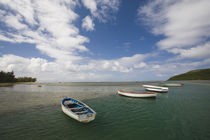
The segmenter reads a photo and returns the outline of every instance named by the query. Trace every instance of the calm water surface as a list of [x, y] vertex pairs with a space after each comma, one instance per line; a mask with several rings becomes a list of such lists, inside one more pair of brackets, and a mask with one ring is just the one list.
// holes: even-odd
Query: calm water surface
[[[125, 139], [140, 140], [210, 140], [210, 81], [201, 82], [203, 81], [195, 82], [184, 82], [184, 87], [170, 87], [168, 93], [158, 94], [157, 98], [155, 99], [129, 98], [117, 95], [116, 92], [119, 89], [137, 91], [143, 91], [144, 89], [139, 85], [146, 84], [158, 84], [158, 82], [152, 82], [142, 83], [138, 82], [106, 83], [44, 83], [41, 88], [36, 85], [19, 84], [12, 87], [0, 87], [0, 140], [20, 140], [24, 139], [31, 140], [68, 140], [72, 139], [79, 140], [123, 140]], [[92, 122], [87, 124], [82, 124], [68, 117], [61, 111], [60, 102], [64, 96], [69, 96], [83, 101], [94, 109], [97, 113], [96, 119]]]

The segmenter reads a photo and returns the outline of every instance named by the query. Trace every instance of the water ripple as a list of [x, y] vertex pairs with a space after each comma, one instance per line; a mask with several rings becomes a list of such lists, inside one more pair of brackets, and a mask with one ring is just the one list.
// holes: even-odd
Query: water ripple
[[[169, 92], [165, 94], [158, 94], [156, 99], [126, 98], [115, 93], [119, 89], [138, 91], [143, 89], [135, 84], [127, 84], [123, 83], [123, 85], [117, 84], [110, 86], [104, 83], [97, 86], [92, 83], [87, 86], [83, 85], [59, 85], [47, 84], [39, 88], [34, 85], [19, 85], [9, 88], [0, 88], [0, 134], [1, 140], [12, 139], [31, 139], [35, 140], [60, 139], [64, 140], [71, 139], [78, 139], [76, 140], [88, 139], [93, 140], [98, 139], [103, 140], [112, 139], [116, 140], [127, 139], [155, 139], [159, 140], [163, 139], [167, 140], [186, 139], [198, 139], [207, 140], [210, 136], [210, 112], [209, 114], [210, 106], [209, 102], [210, 98], [210, 87], [205, 85], [199, 84], [199, 85], [187, 83], [181, 88], [170, 88]], [[66, 116], [61, 110], [60, 103], [61, 99], [66, 96], [70, 96], [82, 100], [94, 109], [97, 113], [96, 119], [92, 122], [87, 124], [82, 124]]]

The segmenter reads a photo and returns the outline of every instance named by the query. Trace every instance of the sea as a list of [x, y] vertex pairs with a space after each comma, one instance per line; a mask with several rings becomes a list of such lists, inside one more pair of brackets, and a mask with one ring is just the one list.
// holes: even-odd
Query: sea
[[[169, 87], [168, 93], [158, 93], [157, 98], [131, 98], [118, 95], [117, 90], [121, 89], [131, 91], [145, 91], [141, 84], [146, 84], [159, 85], [160, 81], [147, 81], [145, 82], [88, 82], [58, 83], [19, 84], [8, 87], [0, 87], [0, 140], [210, 140], [210, 81], [184, 81], [183, 87]], [[97, 114], [95, 120], [87, 124], [81, 123], [69, 117], [62, 112], [60, 103], [62, 99], [67, 96], [82, 101], [95, 110]]]

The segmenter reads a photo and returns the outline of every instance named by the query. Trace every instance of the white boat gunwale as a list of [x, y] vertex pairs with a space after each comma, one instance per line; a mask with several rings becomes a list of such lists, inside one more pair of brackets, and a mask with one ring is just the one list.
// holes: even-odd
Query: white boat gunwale
[[168, 92], [168, 90], [155, 88], [145, 88], [145, 90], [153, 92], [159, 92], [163, 93]]
[[164, 87], [151, 85], [141, 85], [145, 88], [149, 88], [160, 89], [168, 90], [168, 87]]

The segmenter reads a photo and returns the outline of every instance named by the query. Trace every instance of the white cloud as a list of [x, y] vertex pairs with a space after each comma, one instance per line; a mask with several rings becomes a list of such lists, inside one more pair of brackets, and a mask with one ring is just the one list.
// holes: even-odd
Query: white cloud
[[5, 36], [0, 34], [0, 40], [9, 42], [13, 42], [13, 40], [7, 37], [5, 37]]
[[[74, 24], [75, 21], [78, 20], [79, 15], [74, 12], [75, 6], [79, 5], [79, 1], [69, 1], [61, 0], [63, 1], [55, 0], [38, 0], [34, 1], [30, 0], [24, 0], [18, 1], [6, 0], [0, 2], [3, 7], [7, 7], [7, 9], [2, 8], [0, 12], [1, 12], [1, 17], [0, 21], [6, 26], [10, 29], [14, 29], [17, 31], [5, 30], [0, 31], [0, 40], [7, 41], [15, 43], [30, 43], [35, 44], [37, 49], [53, 58], [57, 58], [60, 57], [56, 54], [61, 54], [60, 58], [64, 58], [61, 56], [71, 55], [69, 58], [77, 57], [80, 52], [89, 51], [87, 47], [83, 44], [89, 42], [88, 38], [79, 34], [79, 30]], [[98, 13], [97, 5], [99, 5], [99, 9], [101, 9], [101, 6], [107, 9], [116, 9], [117, 4], [115, 7], [114, 4], [118, 2], [104, 1], [82, 1], [88, 9], [92, 9], [92, 12]], [[88, 15], [83, 21], [83, 27], [87, 30], [94, 30], [94, 24], [91, 18]], [[101, 12], [105, 15], [108, 15], [108, 10]]]
[[156, 64], [157, 65], [153, 65], [152, 68], [155, 69], [159, 69], [160, 67], [160, 65]]
[[[146, 5], [139, 7], [138, 12], [139, 19], [143, 21], [147, 25], [151, 28], [151, 32], [155, 35], [162, 35], [162, 39], [155, 44], [158, 46], [158, 51], [167, 52], [174, 54], [174, 57], [170, 58], [163, 63], [161, 62], [151, 62], [147, 64], [151, 69], [151, 73], [156, 74], [156, 76], [160, 76], [166, 79], [171, 76], [185, 72], [194, 69], [202, 67], [209, 67], [210, 63], [210, 45], [209, 41], [210, 33], [210, 1], [208, 0], [177, 0], [156, 0], [147, 3]], [[183, 63], [183, 59], [185, 60]]]
[[147, 66], [147, 64], [143, 62], [139, 62], [141, 63], [134, 64], [134, 68], [138, 68], [136, 69], [140, 68], [143, 68]]
[[[3, 29], [0, 33], [0, 40], [16, 43], [28, 43], [35, 44], [36, 48], [42, 53], [50, 57], [56, 59], [52, 62], [41, 58], [26, 58], [10, 54], [1, 56], [0, 59], [0, 69], [7, 71], [15, 71], [15, 75], [20, 76], [28, 76], [37, 77], [39, 81], [91, 81], [103, 79], [104, 80], [108, 80], [114, 78], [112, 72], [121, 73], [128, 73], [133, 71], [133, 70], [146, 67], [146, 63], [142, 62], [147, 58], [148, 54], [137, 54], [130, 57], [125, 57], [112, 60], [95, 60], [81, 56], [79, 52], [90, 51], [83, 44], [89, 42], [88, 38], [79, 34], [79, 29], [74, 25], [74, 21], [78, 20], [79, 15], [78, 15], [72, 10], [77, 3], [61, 3], [65, 1], [42, 1], [29, 1], [33, 12], [29, 17], [34, 17], [32, 20], [24, 14], [22, 12], [21, 4], [9, 1], [1, 4], [10, 6], [11, 10], [15, 10], [18, 14], [8, 11], [8, 13], [1, 9], [4, 18], [8, 18], [10, 20], [0, 20], [10, 29], [14, 29], [17, 31], [9, 32]], [[96, 11], [93, 10], [95, 17], [99, 19], [108, 16], [107, 12], [109, 8], [116, 9], [116, 8], [111, 1], [97, 1], [100, 10], [104, 4], [104, 9], [101, 11], [97, 9]], [[88, 15], [83, 21], [83, 27], [87, 30], [94, 30], [94, 24]], [[16, 22], [17, 26], [13, 24], [11, 19]], [[30, 21], [25, 22], [26, 18]], [[35, 24], [35, 27], [30, 27]]]
[[[124, 73], [129, 73], [136, 69], [142, 69], [147, 66], [145, 62], [143, 62], [149, 55], [136, 55], [129, 57], [124, 57], [119, 59], [111, 60], [87, 60], [87, 63], [84, 62], [83, 58], [79, 57], [67, 58], [71, 56], [67, 55], [63, 56], [65, 58], [60, 59], [56, 59], [54, 62], [50, 62], [44, 59], [38, 58], [26, 58], [9, 54], [11, 55], [3, 55], [0, 59], [0, 70], [11, 71], [13, 70], [17, 76], [32, 76], [38, 78], [39, 81], [76, 81], [81, 80], [90, 81], [99, 80], [99, 78], [110, 80], [111, 77], [112, 81], [114, 77], [111, 72]], [[69, 77], [65, 76], [67, 75], [72, 75]], [[68, 61], [73, 59], [75, 61]], [[62, 61], [65, 59], [66, 61]], [[52, 53], [54, 52], [49, 52]]]
[[[208, 39], [210, 36], [210, 15], [207, 13], [210, 13], [210, 2], [207, 0], [199, 0], [201, 1], [193, 0], [157, 0], [146, 3], [146, 5], [139, 7], [138, 12], [139, 19], [143, 21], [147, 25], [151, 28], [151, 32], [155, 35], [163, 35], [162, 39], [156, 44], [160, 50], [165, 50], [171, 53], [175, 54], [175, 58], [169, 58], [171, 61], [151, 62], [147, 64], [150, 69], [146, 69], [151, 73], [154, 74], [158, 77], [159, 76], [162, 78], [166, 79], [171, 76], [182, 73], [201, 67], [209, 67], [210, 62], [209, 43]], [[186, 62], [181, 62], [182, 58], [186, 60]], [[195, 60], [198, 59], [198, 61]]]
[[186, 62], [177, 62], [163, 63], [159, 62], [159, 64], [153, 64], [153, 62], [150, 62], [148, 65], [147, 71], [145, 73], [147, 72], [154, 76], [154, 77], [153, 81], [156, 77], [156, 79], [161, 79], [159, 78], [166, 80], [170, 77], [176, 75], [187, 72], [191, 70], [196, 69], [202, 66], [208, 66], [210, 63], [210, 61], [207, 61], [203, 60], [205, 61], [200, 61], [190, 62], [192, 61]]
[[26, 25], [21, 23], [20, 21], [22, 20], [20, 16], [18, 15], [16, 16], [12, 15], [7, 15], [9, 16], [4, 16], [6, 17], [1, 19], [4, 20], [7, 25], [13, 28], [18, 30], [25, 29], [28, 27]]
[[37, 16], [40, 22], [40, 26], [44, 29], [43, 30], [45, 29], [55, 37], [66, 36], [73, 35], [77, 35], [79, 31], [78, 30], [73, 24], [68, 24], [71, 23], [78, 18], [78, 16], [73, 10], [68, 8], [65, 4], [60, 4], [60, 2], [55, 0], [51, 1], [47, 0], [39, 0], [34, 3], [34, 4], [36, 7]]
[[166, 37], [157, 43], [160, 49], [166, 50], [170, 50], [171, 48], [175, 48], [192, 47], [201, 43], [205, 42], [210, 35], [210, 14], [209, 16], [210, 11], [209, 7], [210, 7], [210, 0], [177, 0], [156, 0], [144, 6], [139, 8], [138, 14], [148, 25], [152, 27], [152, 32], [157, 35], [163, 35]]
[[[14, 70], [16, 76], [29, 76], [36, 77], [41, 81], [97, 81], [102, 79], [102, 81], [109, 80], [128, 80], [141, 78], [149, 80], [154, 79], [160, 75], [162, 79], [173, 73], [177, 73], [196, 67], [210, 64], [210, 62], [207, 51], [209, 48], [209, 43], [200, 43], [200, 38], [194, 34], [190, 37], [197, 39], [200, 44], [196, 43], [193, 43], [194, 47], [182, 48], [186, 45], [182, 45], [179, 47], [174, 47], [174, 44], [167, 48], [160, 44], [160, 49], [166, 49], [183, 58], [201, 58], [205, 57], [206, 59], [201, 62], [179, 63], [170, 63], [164, 64], [161, 62], [157, 63], [149, 62], [147, 60], [157, 55], [153, 53], [143, 54], [134, 54], [132, 56], [109, 60], [99, 59], [101, 60], [94, 60], [90, 58], [82, 56], [80, 52], [87, 52], [91, 51], [84, 44], [90, 42], [88, 38], [80, 34], [79, 28], [75, 24], [80, 20], [79, 16], [75, 11], [75, 7], [79, 5], [78, 1], [56, 0], [25, 0], [17, 1], [5, 0], [0, 2], [1, 6], [0, 15], [1, 26], [7, 27], [0, 30], [0, 40], [15, 43], [32, 43], [41, 53], [55, 59], [51, 62], [41, 58], [26, 58], [9, 54], [0, 56], [0, 70], [10, 71]], [[90, 10], [91, 16], [87, 16], [83, 21], [82, 27], [89, 31], [94, 30], [94, 25], [93, 20], [97, 19], [101, 22], [106, 22], [118, 11], [120, 0], [93, 0], [90, 2], [83, 0], [82, 2], [86, 8]], [[155, 24], [153, 27], [153, 32], [157, 34], [162, 34], [167, 37], [163, 40], [173, 39], [176, 37], [175, 33], [184, 33], [179, 30], [175, 32], [171, 31], [169, 27], [171, 26], [170, 22], [164, 20], [163, 24]], [[161, 22], [161, 19], [175, 19], [174, 24], [176, 20], [172, 10], [168, 14], [168, 15], [160, 10], [158, 15], [162, 15], [162, 16], [157, 23]], [[204, 27], [207, 32], [206, 26], [199, 21], [197, 26], [193, 25], [192, 28], [199, 32], [202, 32], [202, 37], [208, 36], [208, 33], [203, 33], [200, 27]], [[154, 20], [158, 20], [157, 15], [150, 11], [150, 16], [154, 15]], [[185, 24], [178, 23], [172, 26], [184, 26]], [[145, 6], [146, 11], [152, 10], [149, 7]], [[182, 37], [184, 41], [187, 34], [186, 34]], [[179, 2], [173, 1], [172, 5]], [[170, 5], [167, 3], [162, 7]], [[1, 7], [7, 7], [7, 11], [3, 8]], [[206, 16], [202, 11], [200, 14]], [[185, 31], [189, 31], [188, 27]], [[194, 53], [199, 51], [199, 54]]]
[[50, 62], [44, 59], [38, 58], [26, 58], [13, 55], [3, 55], [0, 59], [0, 70], [10, 71], [14, 71], [16, 76], [30, 76], [38, 78], [39, 81], [103, 81], [138, 80], [160, 80], [160, 78], [164, 80], [171, 76], [185, 72], [186, 72], [200, 66], [206, 66], [210, 65], [210, 58], [203, 61], [194, 62], [176, 63], [161, 63], [161, 61], [158, 65], [156, 61], [155, 65], [153, 62], [145, 63], [146, 59], [150, 58], [150, 54], [138, 55], [140, 54], [129, 57], [124, 57], [119, 59], [109, 60], [92, 60], [90, 59], [85, 62], [83, 59], [78, 59], [72, 62], [67, 61], [63, 62], [58, 59], [54, 62]]
[[29, 59], [13, 55], [2, 55], [4, 56], [0, 57], [0, 69], [4, 69], [6, 71], [10, 71], [15, 70], [17, 72], [26, 73], [24, 74], [31, 73], [29, 74], [33, 73], [36, 73], [42, 71], [42, 66], [47, 63], [47, 61], [43, 59], [39, 58], [33, 58]]
[[193, 47], [189, 49], [177, 49], [177, 48], [170, 50], [172, 52], [176, 54], [176, 53], [180, 55], [177, 57], [180, 59], [186, 58], [197, 59], [206, 58], [210, 57], [210, 42], [207, 42], [207, 43], [194, 47]]
[[120, 0], [82, 0], [82, 4], [90, 11], [91, 15], [92, 18], [89, 17], [91, 16], [87, 16], [83, 19], [82, 28], [86, 29], [86, 31], [90, 31], [94, 30], [94, 27], [95, 25], [93, 21], [94, 19], [98, 19], [99, 21], [104, 23], [111, 19], [114, 19], [114, 17], [113, 15], [118, 12], [119, 7], [120, 3]]
[[[94, 76], [96, 79], [100, 77], [100, 71], [109, 71], [130, 72], [132, 66], [127, 66], [126, 61], [132, 62], [132, 59], [139, 59], [135, 56], [129, 59], [129, 57], [125, 58], [125, 63], [121, 59], [117, 60], [110, 60], [108, 61], [110, 69], [101, 66], [105, 60], [93, 60], [81, 56], [80, 53], [89, 51], [87, 47], [83, 44], [90, 42], [88, 38], [82, 35], [80, 35], [78, 27], [75, 25], [75, 21], [79, 20], [79, 15], [74, 10], [79, 3], [78, 1], [54, 0], [24, 0], [18, 1], [7, 0], [3, 1], [0, 1], [2, 7], [0, 11], [1, 15], [0, 21], [5, 28], [0, 29], [0, 40], [15, 43], [29, 43], [34, 44], [37, 49], [42, 53], [54, 59], [53, 63], [41, 58], [26, 58], [8, 54], [0, 57], [0, 69], [2, 70], [9, 71], [14, 70], [17, 76], [23, 76], [28, 75], [36, 77], [41, 81], [49, 81], [56, 80], [67, 81], [82, 80], [80, 79], [91, 80]], [[93, 1], [82, 1], [85, 6], [91, 11], [91, 16], [93, 16], [101, 21], [106, 21], [109, 17], [110, 11], [117, 11], [119, 5], [117, 1], [98, 1]], [[83, 21], [83, 27], [87, 30], [94, 30], [94, 22], [88, 15]], [[67, 75], [72, 75], [69, 77], [65, 76]], [[111, 75], [107, 73], [106, 75]]]
[[21, 0], [17, 1], [9, 0], [4, 0], [0, 2], [1, 3], [6, 6], [7, 6], [13, 10], [15, 12], [17, 12], [17, 14], [22, 15], [24, 19], [24, 21], [31, 25], [34, 25], [38, 23], [36, 21], [34, 15], [35, 14], [32, 0]]
[[97, 9], [97, 4], [95, 0], [82, 0], [83, 5], [88, 9], [92, 12], [90, 13], [94, 13]]
[[139, 69], [144, 68], [148, 65], [144, 62], [150, 55], [151, 57], [154, 55], [150, 54], [137, 54], [130, 57], [123, 57], [118, 59], [110, 60], [100, 60], [92, 62], [93, 63], [97, 65], [97, 70], [104, 71], [111, 71], [122, 72], [126, 73], [131, 72], [136, 69]]
[[[119, 73], [129, 73], [134, 71], [138, 69], [143, 69], [147, 67], [147, 63], [143, 61], [150, 55], [148, 54], [137, 54], [130, 57], [125, 57], [117, 59], [111, 60], [93, 60], [89, 58], [84, 58], [78, 54], [82, 51], [89, 51], [83, 44], [90, 41], [89, 39], [79, 34], [79, 30], [73, 23], [79, 16], [71, 9], [67, 9], [65, 5], [61, 5], [56, 1], [48, 2], [50, 1], [37, 1], [34, 3], [32, 3], [35, 12], [34, 16], [36, 16], [39, 23], [35, 29], [26, 24], [20, 20], [17, 21], [25, 28], [15, 28], [15, 25], [11, 24], [12, 25], [4, 24], [10, 28], [14, 28], [18, 31], [14, 32], [10, 32], [2, 31], [0, 35], [0, 39], [5, 41], [22, 43], [23, 42], [35, 44], [37, 49], [41, 51], [43, 54], [56, 59], [52, 63], [44, 59], [38, 58], [25, 58], [13, 55], [3, 55], [0, 59], [0, 69], [8, 71], [14, 70], [17, 76], [30, 76], [37, 77], [41, 81], [76, 81], [80, 80], [89, 81], [100, 80], [98, 79], [108, 80], [112, 79], [114, 80], [118, 79], [123, 76]], [[105, 1], [100, 3], [106, 3], [112, 5], [112, 2], [108, 1]], [[116, 72], [118, 76], [114, 78], [112, 72]], [[24, 18], [24, 15], [20, 15], [21, 18]], [[105, 16], [105, 10], [104, 13], [102, 17]], [[65, 75], [72, 75], [69, 77]]]
[[95, 25], [90, 17], [91, 16], [86, 16], [82, 21], [82, 29], [83, 27], [86, 31], [90, 31], [94, 30], [94, 27]]
[[82, 0], [83, 5], [88, 9], [90, 10], [92, 16], [96, 18], [101, 22], [107, 22], [108, 19], [112, 19], [113, 17], [112, 15], [118, 11], [120, 3], [120, 0]]
[[[83, 44], [84, 43], [89, 42], [89, 39], [79, 34], [79, 30], [73, 23], [79, 17], [73, 10], [76, 5], [76, 2], [68, 2], [55, 0], [51, 1], [47, 0], [43, 1], [42, 0], [32, 1], [13, 1], [7, 0], [9, 1], [4, 1], [0, 2], [1, 4], [10, 8], [6, 15], [3, 8], [0, 12], [4, 14], [1, 20], [7, 27], [12, 29], [16, 29], [16, 31], [12, 32], [5, 30], [1, 32], [0, 39], [5, 41], [22, 43], [23, 42], [35, 44], [41, 52], [54, 51], [54, 53], [44, 53], [46, 54], [50, 54], [49, 56], [53, 58], [58, 58], [57, 54], [63, 55], [68, 54], [72, 56], [77, 54], [79, 52], [89, 51]], [[39, 47], [44, 45], [42, 44], [49, 44], [45, 47]], [[31, 25], [36, 25], [36, 27], [32, 27]], [[26, 11], [29, 14], [25, 14]], [[38, 20], [39, 24], [36, 24]], [[11, 12], [16, 11], [17, 13]], [[63, 52], [63, 54], [60, 53]]]

